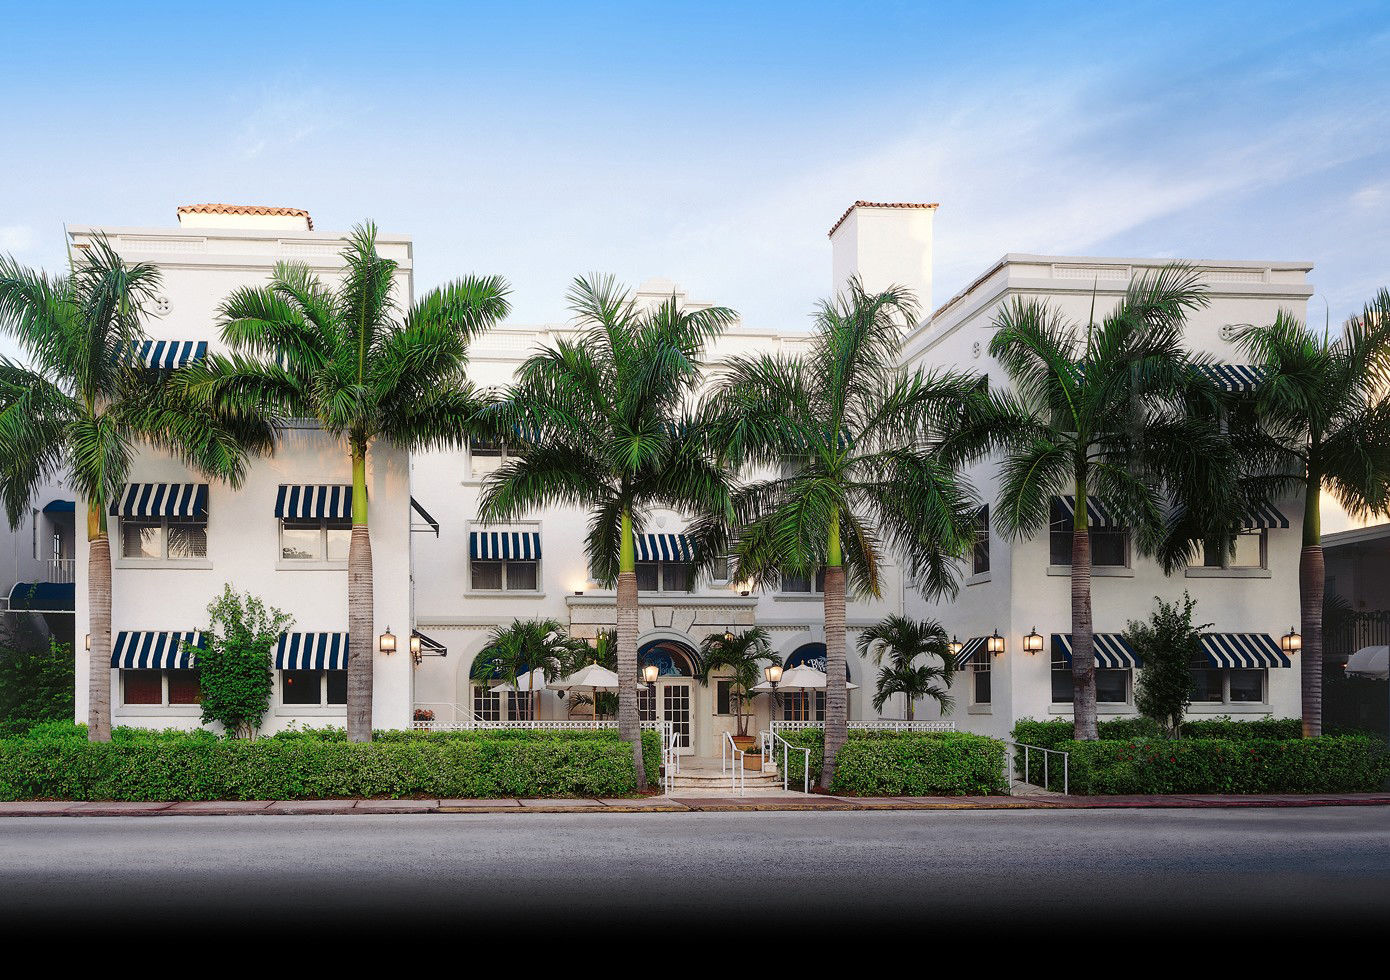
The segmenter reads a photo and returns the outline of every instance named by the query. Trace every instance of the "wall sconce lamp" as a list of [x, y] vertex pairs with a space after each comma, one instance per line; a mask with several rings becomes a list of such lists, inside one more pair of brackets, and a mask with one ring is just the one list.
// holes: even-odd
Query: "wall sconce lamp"
[[953, 634], [952, 639], [948, 642], [947, 646], [949, 654], [953, 657], [958, 656], [963, 648], [964, 644]]
[[395, 652], [397, 637], [390, 631], [389, 624], [386, 631], [379, 636], [379, 647], [380, 651], [389, 655]]
[[1288, 633], [1281, 636], [1280, 641], [1281, 649], [1286, 653], [1296, 653], [1300, 651], [1302, 646], [1302, 639], [1301, 634], [1297, 632], [1292, 626]]
[[1043, 648], [1043, 637], [1034, 629], [1023, 637], [1023, 650], [1031, 654], [1040, 652]]
[[1005, 651], [1005, 638], [1001, 636], [996, 629], [986, 640], [986, 648], [989, 653], [997, 656], [1002, 655]]

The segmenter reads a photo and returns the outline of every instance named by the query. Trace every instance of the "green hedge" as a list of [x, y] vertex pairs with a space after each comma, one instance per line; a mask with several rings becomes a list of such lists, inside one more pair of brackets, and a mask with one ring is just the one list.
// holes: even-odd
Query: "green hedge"
[[[1008, 793], [1005, 775], [1005, 748], [1002, 742], [979, 735], [952, 732], [930, 733], [851, 731], [838, 756], [832, 792], [871, 796], [984, 795]], [[818, 781], [823, 763], [823, 732], [817, 728], [784, 733], [789, 744], [811, 749], [811, 785]], [[803, 754], [793, 751], [787, 755], [789, 783], [800, 789], [804, 770]], [[783, 752], [774, 752], [779, 771], [783, 763]]]
[[[1296, 718], [1236, 720], [1225, 716], [1216, 718], [1185, 721], [1182, 728], [1183, 739], [1222, 739], [1236, 741], [1255, 739], [1296, 739], [1302, 736], [1301, 720]], [[1074, 730], [1072, 721], [1060, 719], [1041, 721], [1023, 719], [1016, 722], [1012, 734], [1013, 741], [1045, 748], [1058, 748], [1064, 743], [1072, 740]], [[1098, 734], [1101, 740], [1125, 740], [1143, 738], [1157, 738], [1161, 735], [1157, 724], [1150, 719], [1135, 717], [1098, 721]]]
[[[1084, 795], [1214, 793], [1318, 793], [1369, 792], [1381, 789], [1390, 775], [1390, 758], [1381, 742], [1362, 736], [1326, 736], [1317, 738], [1281, 739], [1251, 738], [1240, 740], [1210, 738], [1107, 740], [1091, 742], [1064, 741], [1059, 747], [1070, 753], [1070, 792]], [[1053, 767], [1054, 781], [1059, 789], [1058, 766]]]
[[[0, 800], [43, 799], [160, 801], [177, 800], [364, 798], [456, 798], [622, 796], [635, 792], [630, 750], [613, 731], [555, 732], [534, 730], [439, 733], [383, 732], [370, 744], [349, 743], [335, 730], [304, 731], [252, 741], [225, 740], [205, 731], [151, 731], [118, 728], [109, 744], [88, 743], [81, 725], [37, 727], [24, 737], [0, 740]], [[643, 732], [644, 759], [649, 782], [656, 783], [660, 756], [659, 735]]]

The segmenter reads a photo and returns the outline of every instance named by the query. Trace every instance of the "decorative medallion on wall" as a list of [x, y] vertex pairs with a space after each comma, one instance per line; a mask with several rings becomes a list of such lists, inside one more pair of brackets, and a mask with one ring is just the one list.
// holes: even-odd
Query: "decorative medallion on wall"
[[171, 306], [169, 298], [164, 295], [155, 295], [152, 308], [150, 312], [157, 316], [162, 317], [167, 316], [170, 311]]
[[982, 350], [982, 345], [980, 341], [975, 341], [972, 346], [972, 356], [977, 359], [981, 356]]
[[1228, 342], [1234, 340], [1237, 330], [1236, 326], [1228, 324], [1220, 327], [1220, 335], [1221, 339]]

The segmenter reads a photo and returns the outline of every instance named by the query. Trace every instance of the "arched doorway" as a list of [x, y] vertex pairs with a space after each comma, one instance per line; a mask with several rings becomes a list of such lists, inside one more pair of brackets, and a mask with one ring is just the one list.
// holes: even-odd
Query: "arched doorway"
[[674, 640], [656, 639], [639, 646], [639, 670], [654, 664], [658, 669], [658, 677], [651, 691], [644, 684], [638, 688], [638, 709], [642, 721], [669, 721], [677, 738], [677, 752], [686, 755], [693, 754], [695, 741], [695, 718], [694, 701], [698, 656], [693, 648]]
[[[800, 721], [823, 722], [825, 718], [825, 690], [814, 691], [785, 691], [780, 694], [781, 705], [780, 712], [783, 721]], [[827, 654], [825, 644], [820, 642], [810, 642], [797, 647], [784, 661], [784, 670], [805, 665], [826, 674]], [[847, 681], [852, 681], [851, 669], [847, 658], [845, 668]]]

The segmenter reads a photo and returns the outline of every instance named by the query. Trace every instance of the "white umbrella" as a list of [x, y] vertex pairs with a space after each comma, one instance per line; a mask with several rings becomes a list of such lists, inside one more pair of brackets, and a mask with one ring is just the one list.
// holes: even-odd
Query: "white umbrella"
[[[765, 680], [751, 689], [762, 694], [776, 690], [791, 690], [798, 691], [825, 690], [827, 683], [827, 677], [825, 673], [811, 667], [803, 665], [785, 670], [776, 688]], [[846, 680], [847, 689], [857, 689], [858, 685]]]
[[1390, 645], [1366, 646], [1352, 654], [1346, 664], [1346, 673], [1350, 675], [1382, 680], [1390, 679]]
[[558, 690], [582, 689], [591, 690], [617, 690], [620, 683], [618, 675], [614, 672], [595, 663], [591, 663], [582, 669], [567, 677], [548, 683], [547, 687]]
[[521, 675], [517, 680], [517, 686], [513, 686], [510, 682], [505, 682], [493, 688], [493, 690], [504, 692], [512, 692], [519, 691], [528, 693], [541, 690], [547, 686], [543, 670], [539, 668], [526, 674]]

